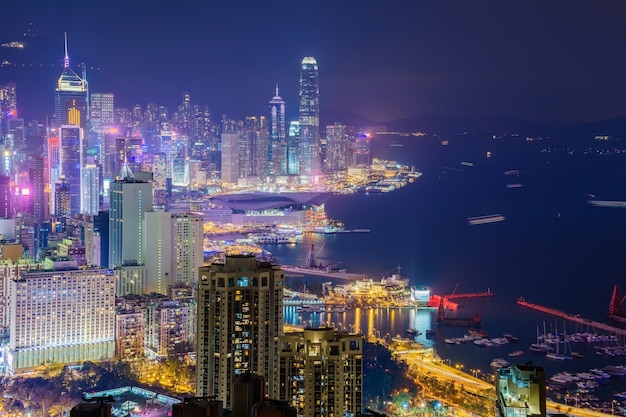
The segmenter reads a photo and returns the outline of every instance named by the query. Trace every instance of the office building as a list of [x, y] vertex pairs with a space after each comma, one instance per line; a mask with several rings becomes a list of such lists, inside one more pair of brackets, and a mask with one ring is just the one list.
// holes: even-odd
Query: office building
[[68, 258], [46, 258], [43, 271], [23, 271], [18, 279], [12, 280], [10, 285], [11, 309], [10, 336], [8, 350], [4, 356], [8, 372], [12, 374], [47, 363], [69, 364], [113, 359], [115, 344], [115, 296], [114, 277], [110, 270], [92, 268], [77, 269], [76, 262]]
[[362, 413], [363, 405], [363, 339], [361, 335], [339, 332], [332, 328], [307, 328], [302, 331], [287, 334], [278, 337], [279, 358], [278, 399], [288, 401], [298, 412], [298, 416], [309, 417], [332, 417], [355, 416]]
[[46, 196], [45, 189], [46, 185], [44, 175], [44, 158], [40, 154], [31, 158], [29, 169], [30, 195], [31, 196], [29, 212], [32, 214], [35, 221], [42, 221], [47, 217], [46, 208]]
[[496, 370], [496, 407], [497, 415], [503, 417], [514, 417], [518, 416], [537, 417], [546, 417], [546, 378], [544, 369], [540, 366], [526, 365], [513, 365], [511, 366], [503, 367]]
[[269, 131], [269, 151], [268, 160], [270, 163], [270, 175], [276, 176], [287, 175], [288, 170], [287, 151], [287, 140], [285, 118], [285, 103], [279, 95], [277, 85], [275, 95], [269, 103], [269, 112], [270, 116]]
[[277, 348], [275, 338], [282, 334], [283, 320], [282, 302], [283, 298], [284, 273], [278, 266], [256, 260], [254, 255], [226, 256], [224, 263], [204, 266], [199, 269], [198, 307], [197, 320], [197, 357], [196, 396], [215, 396], [229, 409], [233, 407], [234, 377], [249, 371], [264, 378], [268, 383], [268, 396], [273, 397], [273, 386], [271, 382], [277, 377], [276, 369]]
[[288, 175], [298, 175], [299, 171], [299, 144], [300, 138], [299, 125], [299, 121], [292, 121], [289, 123], [288, 142]]
[[150, 182], [138, 180], [129, 172], [110, 184], [109, 238], [109, 268], [113, 268], [128, 265], [143, 265], [145, 261], [145, 224], [144, 220], [146, 212], [152, 210], [152, 186]]
[[221, 179], [223, 183], [232, 184], [237, 184], [239, 177], [239, 134], [233, 131], [229, 131], [221, 134], [222, 150], [221, 164], [222, 170]]
[[61, 175], [58, 182], [55, 185], [55, 190], [54, 194], [55, 198], [54, 204], [56, 217], [60, 219], [67, 218], [71, 218], [71, 195], [70, 184], [68, 183], [63, 175]]
[[334, 124], [326, 127], [326, 171], [330, 172], [334, 172], [347, 169], [348, 163], [348, 141], [347, 126], [342, 123], [334, 123]]
[[300, 135], [299, 148], [299, 175], [306, 176], [316, 175], [319, 171], [319, 149], [320, 145], [319, 128], [319, 94], [318, 65], [314, 57], [305, 57], [302, 62], [300, 76], [299, 109], [299, 131]]
[[86, 149], [83, 136], [83, 131], [79, 126], [71, 125], [64, 125], [59, 127], [60, 148], [61, 156], [61, 174], [65, 177], [65, 181], [68, 183], [70, 195], [70, 217], [75, 215], [81, 213], [81, 187], [84, 159], [86, 156]]
[[99, 213], [100, 193], [100, 172], [93, 156], [88, 156], [82, 169], [81, 192], [81, 214], [94, 215]]
[[65, 38], [65, 45], [64, 68], [58, 80], [55, 95], [55, 126], [58, 127], [65, 125], [76, 125], [85, 130], [88, 116], [88, 93], [87, 82], [73, 71], [70, 67], [67, 45], [67, 35]]
[[13, 194], [11, 189], [11, 185], [10, 176], [0, 175], [0, 218], [4, 218], [9, 219], [13, 217]]

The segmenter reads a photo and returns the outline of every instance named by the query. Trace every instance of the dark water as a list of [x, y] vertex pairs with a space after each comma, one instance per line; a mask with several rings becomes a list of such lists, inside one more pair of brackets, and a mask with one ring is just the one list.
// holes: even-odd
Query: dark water
[[[564, 331], [584, 330], [550, 316], [518, 306], [515, 302], [520, 295], [532, 302], [604, 322], [613, 286], [626, 281], [626, 209], [595, 207], [586, 203], [591, 193], [599, 200], [626, 200], [626, 154], [601, 155], [595, 148], [609, 149], [611, 143], [590, 141], [583, 145], [572, 146], [566, 139], [530, 143], [520, 138], [499, 140], [465, 136], [450, 139], [448, 146], [442, 146], [440, 139], [421, 137], [387, 137], [374, 139], [374, 155], [414, 166], [424, 174], [405, 188], [391, 193], [343, 195], [334, 196], [325, 206], [329, 217], [343, 221], [347, 228], [370, 228], [370, 233], [327, 236], [307, 236], [297, 245], [267, 247], [279, 261], [288, 264], [304, 263], [311, 242], [321, 249], [317, 259], [323, 263], [338, 262], [350, 271], [365, 273], [374, 278], [390, 275], [399, 264], [402, 275], [410, 278], [412, 285], [427, 285], [437, 294], [451, 293], [457, 284], [459, 293], [492, 290], [496, 297], [460, 301], [459, 316], [481, 315], [484, 329], [493, 337], [509, 332], [521, 338], [521, 344], [481, 349], [472, 345], [445, 345], [442, 339], [462, 335], [466, 329], [436, 328], [434, 312], [409, 310], [367, 310], [336, 314], [300, 317], [293, 311], [287, 313], [287, 320], [333, 323], [354, 326], [364, 334], [402, 334], [408, 328], [437, 330], [434, 341], [418, 338], [427, 345], [434, 345], [439, 355], [470, 369], [489, 370], [489, 364], [495, 356], [513, 360], [506, 355], [513, 350], [522, 349], [527, 353], [516, 360], [545, 366], [548, 376], [561, 370], [581, 371], [608, 364], [626, 364], [626, 356], [604, 357], [594, 355], [592, 346], [575, 346], [589, 359], [559, 363], [531, 354], [527, 347], [536, 339], [537, 327]], [[502, 213], [507, 221], [481, 225], [469, 225], [466, 217]], [[596, 391], [601, 395], [611, 397], [611, 391], [626, 390], [626, 383], [612, 381], [611, 386]], [[520, 175], [504, 175], [507, 170], [520, 170]], [[511, 183], [523, 184], [518, 188], [506, 188]], [[463, 166], [462, 161], [472, 162], [474, 166]]]

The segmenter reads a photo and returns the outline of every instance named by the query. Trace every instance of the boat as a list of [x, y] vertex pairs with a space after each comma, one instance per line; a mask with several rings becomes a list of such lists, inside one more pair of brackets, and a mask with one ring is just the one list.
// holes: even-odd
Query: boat
[[586, 356], [578, 352], [572, 351], [571, 354], [572, 358], [577, 359], [585, 359], [586, 357]]
[[490, 223], [499, 222], [506, 220], [506, 217], [501, 214], [497, 213], [498, 214], [484, 215], [485, 216], [468, 217], [467, 220], [470, 225], [477, 225]]
[[509, 365], [509, 362], [504, 359], [500, 358], [495, 358], [490, 364], [490, 366], [497, 368], [500, 368], [505, 367]]
[[626, 391], [622, 392], [614, 392], [613, 395], [615, 397], [623, 399], [626, 399]]
[[430, 338], [436, 335], [436, 332], [432, 330], [428, 329], [426, 329], [425, 332], [425, 336], [426, 338]]
[[508, 354], [510, 355], [508, 356], [514, 357], [518, 357], [523, 355], [525, 353], [521, 350], [517, 350]]
[[405, 331], [408, 333], [413, 335], [414, 334], [420, 333], [417, 331], [419, 330], [417, 330], [413, 328], [409, 328]]
[[519, 341], [520, 340], [516, 337], [510, 334], [505, 333], [503, 336], [504, 337], [511, 343], [518, 343]]

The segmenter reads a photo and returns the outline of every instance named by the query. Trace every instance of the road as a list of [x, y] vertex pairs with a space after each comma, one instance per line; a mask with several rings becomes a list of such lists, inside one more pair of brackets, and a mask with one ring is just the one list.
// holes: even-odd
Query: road
[[[453, 367], [448, 365], [438, 357], [425, 353], [424, 349], [420, 348], [391, 351], [395, 356], [406, 362], [408, 366], [419, 373], [429, 373], [433, 376], [458, 384], [462, 384], [465, 390], [478, 395], [491, 397], [495, 398], [495, 391], [493, 383], [477, 378], [461, 370], [462, 368]], [[560, 403], [548, 401], [546, 404], [548, 411], [566, 413], [570, 416], [583, 417], [602, 417], [611, 416], [611, 414], [604, 413], [587, 409], [578, 408]], [[475, 371], [478, 375], [481, 371]]]

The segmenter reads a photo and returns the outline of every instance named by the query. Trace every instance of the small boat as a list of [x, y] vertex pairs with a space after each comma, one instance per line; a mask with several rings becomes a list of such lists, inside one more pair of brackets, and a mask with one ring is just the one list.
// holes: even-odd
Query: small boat
[[412, 334], [416, 334], [419, 332], [416, 329], [412, 328], [408, 328], [406, 331], [407, 333]]
[[586, 356], [578, 352], [572, 351], [571, 354], [572, 358], [579, 359], [585, 359], [586, 357]]
[[497, 368], [501, 368], [509, 365], [509, 362], [504, 359], [500, 358], [495, 358], [490, 364], [490, 366]]
[[519, 341], [520, 340], [516, 337], [510, 334], [506, 334], [506, 333], [502, 335], [511, 343], [518, 343]]
[[525, 353], [521, 350], [517, 350], [508, 354], [510, 355], [508, 356], [514, 357], [518, 357], [523, 355]]
[[426, 329], [425, 332], [425, 336], [426, 338], [430, 338], [436, 335], [436, 332], [432, 330], [428, 329]]

